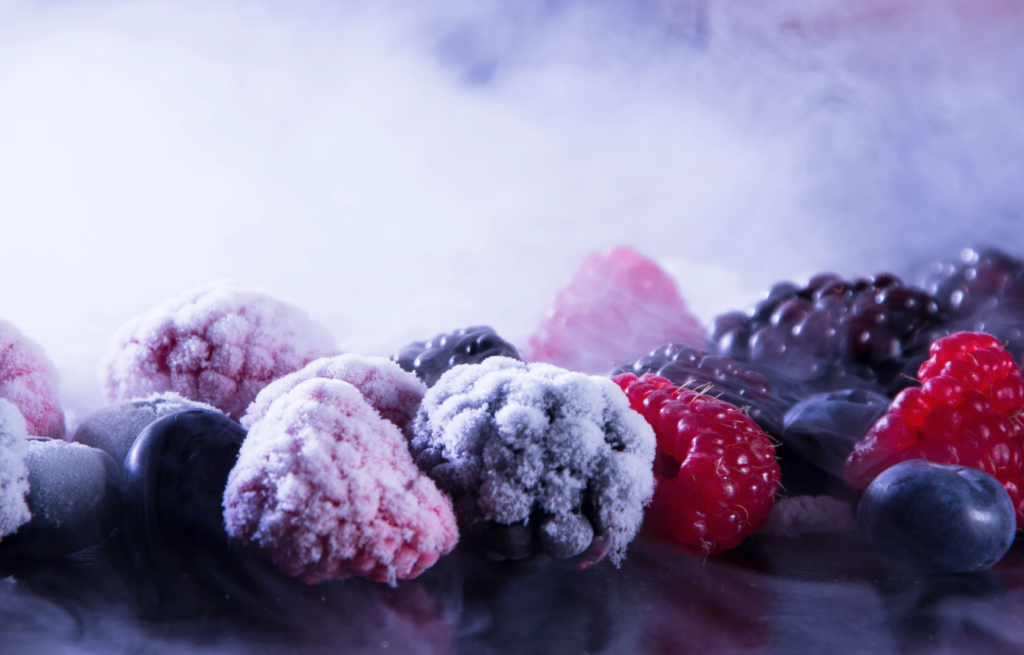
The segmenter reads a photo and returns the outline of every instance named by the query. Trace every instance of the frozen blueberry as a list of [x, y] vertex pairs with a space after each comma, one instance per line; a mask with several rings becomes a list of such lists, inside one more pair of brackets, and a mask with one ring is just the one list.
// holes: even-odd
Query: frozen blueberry
[[35, 558], [58, 557], [74, 553], [99, 543], [113, 531], [119, 520], [118, 492], [120, 471], [113, 459], [102, 451], [82, 445], [41, 437], [29, 437], [25, 463], [28, 469], [29, 491], [25, 498], [31, 515], [30, 520], [0, 542], [0, 554]]
[[166, 392], [148, 397], [121, 402], [104, 408], [87, 417], [77, 429], [72, 437], [72, 441], [105, 451], [120, 467], [139, 433], [152, 422], [166, 415], [188, 409], [215, 409], [207, 405], [186, 399], [174, 392]]
[[429, 387], [433, 386], [443, 373], [457, 365], [479, 363], [492, 356], [501, 356], [521, 360], [520, 354], [515, 346], [498, 336], [494, 329], [488, 326], [477, 326], [460, 329], [449, 333], [437, 335], [432, 340], [411, 343], [390, 358], [405, 370], [416, 374]]
[[784, 419], [783, 441], [811, 463], [841, 479], [844, 464], [856, 442], [863, 438], [875, 421], [885, 413], [890, 403], [890, 399], [880, 394], [861, 389], [816, 394], [800, 402], [787, 412]]
[[176, 589], [184, 578], [216, 584], [228, 578], [234, 559], [224, 527], [222, 499], [228, 475], [235, 463], [247, 431], [220, 412], [197, 409], [170, 414], [152, 423], [139, 434], [124, 462], [123, 527], [145, 596], [143, 602], [160, 602], [166, 597], [180, 597]]
[[909, 460], [895, 465], [878, 476], [865, 492], [858, 509], [858, 526], [865, 539], [880, 553], [937, 573], [965, 573], [983, 570], [993, 565], [1007, 552], [1016, 535], [1016, 521], [1014, 508], [1007, 492], [995, 478], [981, 471], [961, 466], [935, 464], [924, 460]]

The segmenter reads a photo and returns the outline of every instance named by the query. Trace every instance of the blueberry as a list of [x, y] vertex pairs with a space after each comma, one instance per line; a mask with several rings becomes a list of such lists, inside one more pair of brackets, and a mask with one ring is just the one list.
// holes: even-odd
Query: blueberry
[[209, 407], [186, 399], [173, 392], [169, 392], [144, 399], [136, 399], [122, 402], [104, 408], [87, 417], [77, 429], [72, 437], [72, 441], [103, 450], [112, 457], [119, 466], [123, 463], [128, 452], [140, 432], [155, 420], [169, 414], [188, 409], [201, 408], [210, 409]]
[[119, 521], [119, 497], [120, 471], [113, 459], [101, 450], [60, 440], [30, 436], [25, 462], [29, 472], [29, 491], [25, 499], [33, 518], [0, 543], [0, 554], [34, 558], [57, 557], [74, 553], [99, 543], [111, 533]]
[[998, 481], [987, 473], [966, 467], [936, 464], [923, 460], [910, 460], [892, 466], [876, 478], [865, 492], [858, 509], [858, 524], [863, 537], [880, 553], [937, 573], [964, 573], [984, 570], [997, 562], [1010, 548], [1016, 533], [1016, 516], [1009, 495]]
[[492, 356], [502, 356], [521, 360], [521, 356], [515, 346], [501, 338], [490, 326], [476, 326], [461, 329], [448, 333], [438, 335], [428, 341], [415, 342], [403, 348], [390, 358], [405, 370], [416, 374], [428, 387], [433, 386], [446, 371], [458, 365], [479, 363]]
[[224, 528], [222, 500], [228, 476], [235, 463], [247, 431], [218, 411], [192, 409], [171, 414], [153, 422], [138, 435], [123, 464], [123, 527], [140, 585], [141, 602], [149, 609], [167, 610], [167, 603], [176, 603], [184, 610], [193, 609], [198, 601], [192, 594], [198, 590], [182, 583], [190, 579], [195, 585], [236, 586], [233, 575], [240, 562]]
[[851, 452], [855, 443], [861, 440], [876, 420], [886, 412], [890, 402], [889, 398], [880, 394], [861, 389], [852, 389], [813, 395], [800, 402], [788, 411], [784, 418], [783, 442], [798, 452], [807, 460], [836, 477], [841, 479], [844, 464]]

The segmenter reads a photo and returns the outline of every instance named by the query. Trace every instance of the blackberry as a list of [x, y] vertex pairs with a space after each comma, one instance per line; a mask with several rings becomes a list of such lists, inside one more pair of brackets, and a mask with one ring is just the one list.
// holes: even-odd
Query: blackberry
[[729, 357], [713, 354], [691, 346], [670, 343], [653, 350], [647, 355], [631, 363], [620, 366], [609, 373], [609, 377], [624, 373], [631, 373], [639, 377], [649, 372], [669, 380], [673, 385], [695, 389], [707, 386], [709, 394], [737, 407], [748, 407], [748, 414], [764, 431], [777, 436], [781, 434], [783, 408], [773, 401], [771, 386], [761, 373], [746, 369]]
[[954, 325], [948, 332], [960, 330], [990, 333], [1003, 342], [1019, 364], [1024, 362], [1024, 262], [996, 248], [967, 249], [962, 252], [959, 261], [937, 263], [926, 277], [926, 289], [936, 297], [941, 307], [950, 317]]
[[501, 356], [523, 361], [515, 346], [503, 339], [490, 326], [474, 326], [439, 335], [428, 341], [415, 342], [406, 346], [391, 356], [391, 360], [397, 363], [401, 368], [418, 376], [428, 387], [432, 387], [445, 372], [459, 364], [475, 364], [493, 356]]
[[711, 337], [722, 353], [741, 362], [749, 362], [767, 373], [771, 382], [777, 376], [807, 385], [802, 391], [818, 392], [844, 388], [889, 388], [904, 386], [901, 375], [905, 371], [907, 359], [925, 353], [935, 329], [947, 321], [936, 298], [923, 290], [907, 286], [895, 275], [884, 273], [874, 277], [848, 281], [835, 274], [827, 273], [814, 276], [804, 288], [788, 283], [777, 284], [749, 316], [735, 311], [715, 318]]

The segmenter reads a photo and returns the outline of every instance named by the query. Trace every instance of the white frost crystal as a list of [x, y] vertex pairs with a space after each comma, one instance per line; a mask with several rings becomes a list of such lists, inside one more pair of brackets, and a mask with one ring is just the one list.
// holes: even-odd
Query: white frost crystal
[[0, 539], [17, 531], [19, 527], [30, 520], [31, 515], [24, 496], [29, 492], [28, 471], [25, 461], [28, 448], [27, 443], [27, 425], [19, 410], [9, 401], [0, 398]]

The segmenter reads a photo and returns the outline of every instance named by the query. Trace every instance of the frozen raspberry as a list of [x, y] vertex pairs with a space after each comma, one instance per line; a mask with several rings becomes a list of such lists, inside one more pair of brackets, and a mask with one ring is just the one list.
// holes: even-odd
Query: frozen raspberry
[[0, 399], [6, 399], [17, 407], [25, 420], [29, 435], [57, 438], [63, 438], [65, 431], [64, 415], [58, 399], [59, 376], [53, 363], [48, 359], [40, 346], [25, 336], [13, 325], [0, 319]]
[[414, 422], [412, 448], [417, 464], [453, 498], [464, 540], [493, 559], [522, 559], [538, 553], [557, 558], [577, 558], [582, 567], [606, 557], [618, 564], [638, 530], [653, 489], [654, 436], [649, 426], [631, 409], [624, 394], [607, 379], [568, 371], [546, 364], [527, 364], [505, 357], [492, 357], [479, 364], [457, 367], [447, 372], [427, 393]]
[[658, 441], [654, 469], [657, 482], [654, 498], [644, 527], [654, 536], [673, 541], [687, 554], [698, 556], [714, 555], [735, 547], [766, 521], [773, 506], [781, 475], [770, 438], [745, 414], [734, 406], [694, 390], [673, 386], [667, 379], [649, 374], [639, 378], [632, 374], [621, 374], [612, 379], [625, 391], [634, 410], [642, 414], [654, 429]]
[[665, 378], [673, 385], [703, 391], [739, 408], [747, 407], [749, 416], [763, 429], [773, 435], [781, 435], [782, 429], [781, 413], [786, 409], [773, 400], [771, 388], [763, 375], [757, 372], [745, 370], [743, 366], [728, 357], [712, 354], [698, 348], [676, 344], [668, 344], [654, 350], [631, 364], [617, 367], [610, 375], [629, 373], [639, 376], [649, 373]]
[[145, 315], [131, 320], [118, 331], [100, 371], [101, 382], [108, 402], [147, 397], [155, 393], [174, 391], [188, 399], [212, 405], [237, 420], [263, 387], [275, 379], [299, 369], [314, 360], [335, 353], [333, 339], [326, 329], [314, 323], [299, 309], [260, 292], [221, 282], [192, 291], [158, 306]]
[[1024, 500], [1021, 487], [1024, 462], [1021, 445], [1021, 412], [1024, 407], [1024, 380], [1012, 357], [995, 338], [987, 334], [962, 332], [938, 340], [930, 347], [931, 358], [920, 367], [918, 374], [922, 386], [905, 389], [896, 398], [888, 411], [855, 447], [846, 464], [844, 476], [852, 487], [863, 491], [882, 471], [899, 462], [912, 459], [924, 459], [940, 464], [960, 465], [984, 471], [998, 479], [1008, 492], [1016, 510], [1018, 526], [1024, 526]]
[[27, 426], [17, 407], [6, 400], [0, 398], [0, 540], [17, 531], [20, 526], [28, 522], [32, 518], [25, 497], [29, 490], [29, 472], [25, 461], [28, 450]]
[[549, 363], [572, 370], [593, 373], [604, 373], [619, 362], [627, 361], [665, 342], [703, 346], [705, 339], [702, 326], [688, 311], [675, 283], [657, 264], [629, 248], [622, 247], [605, 254], [593, 254], [586, 259], [567, 286], [559, 292], [548, 317], [530, 340], [527, 360]]
[[426, 390], [426, 386], [414, 375], [403, 370], [395, 363], [382, 357], [345, 354], [316, 360], [299, 370], [275, 381], [261, 391], [239, 422], [248, 429], [265, 415], [273, 402], [306, 380], [317, 378], [337, 380], [349, 383], [358, 389], [365, 399], [384, 419], [389, 421], [405, 432], [411, 428], [411, 423]]
[[311, 584], [355, 575], [392, 583], [417, 576], [455, 546], [458, 534], [450, 500], [415, 466], [401, 431], [375, 411], [356, 388], [344, 381], [315, 378], [303, 382], [274, 399], [261, 419], [254, 421], [230, 475], [224, 495], [224, 520], [229, 535], [270, 558], [282, 572]]
[[405, 370], [414, 373], [430, 387], [434, 385], [444, 372], [457, 365], [478, 363], [491, 356], [500, 356], [521, 359], [519, 352], [513, 345], [503, 339], [489, 326], [477, 326], [457, 330], [451, 333], [441, 334], [428, 341], [410, 343], [390, 358]]
[[802, 383], [813, 383], [816, 392], [878, 384], [883, 388], [891, 384], [901, 385], [906, 360], [927, 349], [929, 332], [945, 321], [936, 298], [922, 290], [907, 286], [896, 276], [888, 274], [852, 281], [828, 273], [814, 276], [803, 289], [789, 283], [777, 284], [749, 316], [742, 313], [725, 314], [715, 319], [711, 337], [723, 354], [742, 362], [749, 362]]

